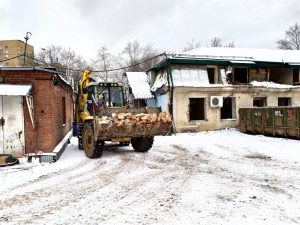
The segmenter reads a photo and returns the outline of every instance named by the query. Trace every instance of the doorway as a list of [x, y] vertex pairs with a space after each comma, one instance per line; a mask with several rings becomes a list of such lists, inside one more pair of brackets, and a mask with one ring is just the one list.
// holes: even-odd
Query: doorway
[[22, 101], [23, 97], [21, 96], [0, 96], [0, 154], [11, 154], [15, 156], [19, 154], [24, 154], [25, 145], [24, 136], [24, 122]]

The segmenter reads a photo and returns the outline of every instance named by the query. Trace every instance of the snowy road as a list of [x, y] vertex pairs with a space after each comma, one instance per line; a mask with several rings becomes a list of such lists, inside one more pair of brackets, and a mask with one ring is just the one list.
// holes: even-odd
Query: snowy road
[[83, 151], [78, 151], [75, 138], [58, 162], [53, 164], [25, 164], [12, 168], [0, 168], [0, 224], [162, 224], [300, 224], [300, 156], [299, 141], [260, 136], [246, 135], [234, 130], [223, 130], [225, 131], [207, 132], [192, 134], [180, 134], [168, 137], [156, 137], [154, 147], [147, 153], [135, 153], [130, 147], [108, 147], [101, 158], [93, 160], [85, 158]]

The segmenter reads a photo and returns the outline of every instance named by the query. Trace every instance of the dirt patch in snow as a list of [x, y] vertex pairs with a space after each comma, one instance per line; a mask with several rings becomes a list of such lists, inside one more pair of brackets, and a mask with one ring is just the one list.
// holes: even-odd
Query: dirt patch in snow
[[272, 157], [259, 153], [252, 153], [244, 156], [247, 158], [254, 159], [268, 160], [271, 160], [272, 158]]

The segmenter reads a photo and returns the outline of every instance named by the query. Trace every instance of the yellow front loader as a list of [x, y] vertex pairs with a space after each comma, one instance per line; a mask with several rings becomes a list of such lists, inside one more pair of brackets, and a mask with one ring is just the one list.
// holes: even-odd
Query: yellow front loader
[[104, 148], [105, 141], [119, 142], [121, 146], [131, 144], [135, 151], [142, 152], [148, 151], [152, 146], [154, 140], [154, 136], [159, 135], [167, 135], [171, 133], [172, 121], [171, 116], [166, 112], [161, 112], [159, 108], [151, 108], [147, 107], [139, 108], [129, 108], [124, 95], [123, 86], [121, 83], [107, 82], [97, 82], [92, 79], [92, 75], [89, 70], [85, 70], [82, 75], [78, 90], [78, 99], [76, 113], [77, 131], [78, 143], [79, 149], [83, 149], [87, 157], [92, 158], [97, 158], [101, 156]]

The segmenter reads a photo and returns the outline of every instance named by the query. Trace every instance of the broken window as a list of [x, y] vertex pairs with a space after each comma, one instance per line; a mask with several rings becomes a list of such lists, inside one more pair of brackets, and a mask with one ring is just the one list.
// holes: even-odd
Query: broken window
[[278, 100], [278, 106], [291, 106], [291, 98], [285, 97], [279, 97]]
[[231, 97], [226, 97], [224, 98], [223, 99], [223, 107], [221, 109], [221, 119], [234, 119], [235, 117], [235, 99]]
[[253, 100], [253, 106], [256, 107], [262, 107], [267, 106], [267, 98], [265, 97], [254, 97]]
[[293, 69], [293, 84], [299, 84], [299, 69]]
[[204, 120], [205, 118], [205, 98], [190, 98], [189, 101], [189, 120]]
[[214, 84], [215, 82], [215, 68], [207, 68], [208, 77], [209, 81], [210, 84]]
[[249, 77], [250, 81], [260, 81], [258, 82], [264, 81], [268, 81], [268, 68], [256, 67], [258, 68], [249, 68]]
[[234, 68], [234, 83], [248, 83], [248, 72], [247, 68]]

